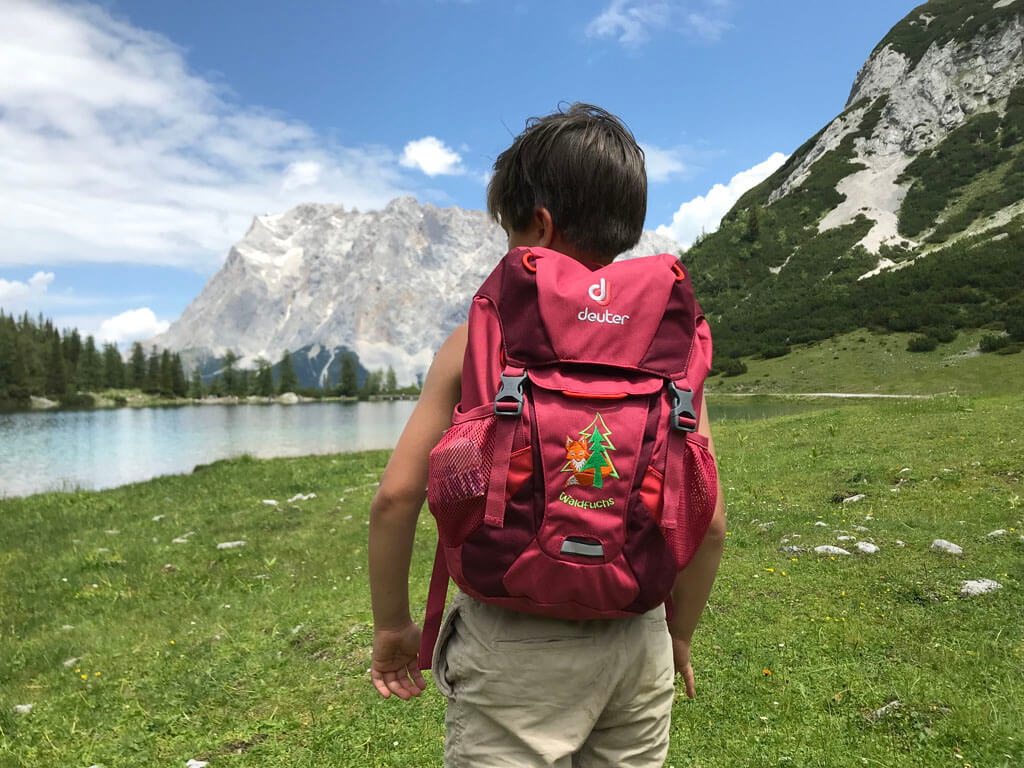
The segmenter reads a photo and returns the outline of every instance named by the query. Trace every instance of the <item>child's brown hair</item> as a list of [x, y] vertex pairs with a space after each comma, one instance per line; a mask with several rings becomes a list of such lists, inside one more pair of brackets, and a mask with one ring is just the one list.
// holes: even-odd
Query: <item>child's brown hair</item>
[[487, 195], [488, 213], [509, 231], [519, 231], [526, 228], [537, 206], [548, 208], [555, 226], [566, 240], [582, 252], [605, 258], [612, 258], [636, 244], [642, 232], [646, 211], [647, 181], [643, 153], [632, 134], [619, 118], [598, 107], [575, 102], [565, 110], [540, 118], [529, 118], [526, 128], [496, 160]]

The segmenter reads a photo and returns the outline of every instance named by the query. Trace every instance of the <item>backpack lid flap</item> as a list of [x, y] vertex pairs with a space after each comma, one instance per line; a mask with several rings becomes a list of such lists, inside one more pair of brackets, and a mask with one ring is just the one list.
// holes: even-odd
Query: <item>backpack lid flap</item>
[[530, 370], [555, 365], [599, 365], [675, 378], [686, 372], [700, 313], [686, 272], [675, 256], [664, 254], [613, 262], [605, 266], [587, 265], [551, 249], [518, 247], [509, 251], [477, 293], [477, 299], [487, 301], [494, 308], [501, 331], [503, 353], [508, 364]]
[[533, 384], [547, 390], [562, 392], [570, 396], [574, 396], [610, 399], [620, 397], [654, 394], [665, 386], [664, 380], [656, 376], [638, 374], [630, 375], [625, 372], [611, 370], [607, 368], [595, 369], [580, 369], [559, 370], [555, 368], [531, 369], [527, 371], [527, 376]]
[[539, 313], [559, 359], [635, 366], [639, 364], [660, 324], [674, 281], [670, 268], [657, 257], [614, 262], [594, 270], [574, 259], [546, 249], [535, 249], [538, 303]]

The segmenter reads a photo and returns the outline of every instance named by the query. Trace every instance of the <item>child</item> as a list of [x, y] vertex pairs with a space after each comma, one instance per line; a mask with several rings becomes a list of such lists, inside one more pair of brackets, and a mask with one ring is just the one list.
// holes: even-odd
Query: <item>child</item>
[[[641, 615], [622, 618], [570, 620], [510, 611], [457, 592], [434, 651], [433, 680], [447, 698], [445, 765], [475, 766], [661, 766], [666, 756], [674, 688], [673, 669], [683, 677], [687, 697], [695, 696], [689, 643], [716, 576], [725, 536], [724, 510], [719, 489], [707, 535], [672, 587], [673, 616], [667, 622], [664, 604]], [[567, 110], [528, 122], [526, 130], [498, 157], [488, 191], [488, 210], [507, 232], [509, 247], [548, 248], [590, 265], [606, 265], [640, 239], [646, 211], [646, 178], [643, 153], [625, 126], [613, 115], [590, 105], [574, 104]], [[373, 684], [385, 699], [393, 694], [405, 700], [422, 692], [426, 685], [416, 662], [422, 633], [409, 614], [408, 575], [418, 516], [426, 494], [429, 454], [452, 423], [452, 411], [461, 398], [493, 399], [495, 394], [464, 392], [462, 370], [468, 335], [465, 323], [444, 342], [428, 373], [418, 403], [387, 466], [370, 512], [369, 567], [375, 627], [371, 674]], [[702, 401], [697, 425], [713, 456], [706, 411]]]

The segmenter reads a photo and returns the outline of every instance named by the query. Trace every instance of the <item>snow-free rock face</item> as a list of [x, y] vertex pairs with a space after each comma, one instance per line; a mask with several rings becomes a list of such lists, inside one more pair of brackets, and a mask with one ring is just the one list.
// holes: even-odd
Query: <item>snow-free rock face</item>
[[[837, 149], [848, 135], [855, 134], [850, 162], [864, 167], [840, 180], [835, 189], [847, 198], [818, 224], [822, 232], [848, 224], [862, 214], [876, 223], [860, 244], [874, 254], [885, 244], [914, 248], [919, 244], [898, 234], [898, 213], [911, 181], [899, 177], [916, 154], [934, 147], [975, 113], [987, 111], [1004, 112], [1012, 89], [1024, 80], [1024, 2], [1003, 3], [1004, 12], [966, 38], [959, 34], [962, 28], [936, 38], [919, 57], [898, 49], [897, 43], [883, 41], [867, 60], [856, 77], [844, 112], [832, 121], [768, 198], [774, 203], [807, 181], [817, 160]], [[923, 5], [900, 23], [891, 34], [917, 26], [924, 36], [937, 17], [922, 10]], [[864, 130], [864, 120], [875, 106], [882, 107], [873, 125]], [[881, 260], [872, 275], [896, 264]], [[973, 20], [969, 15], [962, 24], [967, 25]], [[947, 13], [938, 7], [934, 13]]]
[[[473, 294], [507, 249], [505, 233], [483, 211], [436, 207], [407, 197], [396, 199], [380, 211], [362, 213], [335, 205], [305, 204], [282, 214], [257, 216], [248, 232], [230, 251], [225, 263], [167, 332], [151, 340], [156, 346], [189, 352], [190, 359], [234, 350], [246, 366], [261, 356], [275, 362], [284, 350], [295, 350], [311, 344], [343, 345], [356, 351], [363, 366], [372, 369], [393, 365], [400, 383], [409, 383], [425, 371], [441, 343], [466, 317]], [[622, 257], [679, 250], [677, 242], [647, 231], [637, 246]]]

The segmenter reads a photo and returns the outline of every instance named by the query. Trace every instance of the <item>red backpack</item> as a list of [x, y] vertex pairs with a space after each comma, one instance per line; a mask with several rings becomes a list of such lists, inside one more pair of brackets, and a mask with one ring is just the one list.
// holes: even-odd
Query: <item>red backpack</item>
[[567, 619], [610, 618], [641, 614], [666, 601], [677, 574], [692, 558], [713, 515], [718, 475], [705, 438], [696, 432], [704, 381], [711, 363], [711, 338], [683, 266], [669, 254], [616, 262], [598, 269], [546, 248], [515, 248], [507, 254], [477, 292], [470, 310], [461, 397], [448, 430], [430, 454], [427, 499], [438, 528], [438, 545], [424, 625], [419, 667], [428, 669], [444, 609], [449, 575], [466, 594], [485, 602], [528, 613]]

